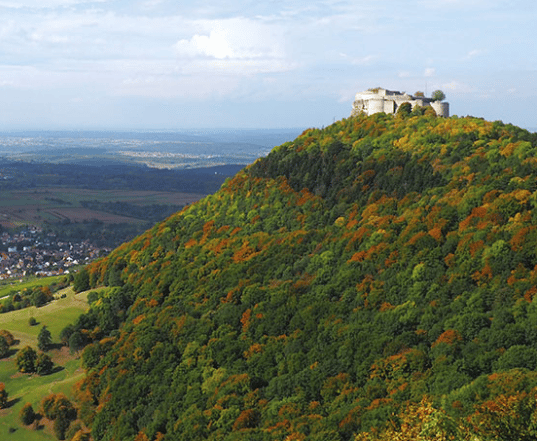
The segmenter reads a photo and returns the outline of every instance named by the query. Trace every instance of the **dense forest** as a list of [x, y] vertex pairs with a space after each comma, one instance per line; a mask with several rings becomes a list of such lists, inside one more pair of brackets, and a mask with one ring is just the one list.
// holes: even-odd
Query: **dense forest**
[[295, 140], [281, 145], [227, 181], [219, 191], [190, 206], [78, 273], [74, 280], [77, 290], [108, 284], [109, 290], [90, 296], [91, 309], [63, 334], [68, 338], [75, 335], [87, 377], [76, 386], [78, 412], [95, 440], [412, 440], [419, 439], [516, 440], [535, 439], [537, 432], [537, 304], [532, 303], [537, 292], [537, 135], [510, 125], [471, 117], [443, 119], [420, 111], [411, 114], [361, 116], [342, 120], [324, 129], [308, 129]]
[[55, 187], [63, 187], [101, 190], [108, 189], [177, 191], [208, 194], [218, 190], [223, 181], [222, 176], [229, 176], [240, 170], [243, 166], [231, 164], [211, 167], [174, 170], [153, 168], [128, 164], [116, 163], [92, 165], [70, 164], [62, 164], [15, 161], [0, 158], [0, 176], [8, 175], [0, 180], [0, 190], [7, 190]]

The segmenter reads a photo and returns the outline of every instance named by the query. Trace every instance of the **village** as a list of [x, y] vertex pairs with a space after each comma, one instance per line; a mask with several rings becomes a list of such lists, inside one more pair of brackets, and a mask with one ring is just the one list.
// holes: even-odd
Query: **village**
[[16, 232], [3, 231], [0, 236], [0, 279], [20, 278], [31, 275], [46, 276], [69, 274], [75, 266], [87, 263], [110, 252], [111, 248], [96, 247], [87, 240], [78, 242], [63, 240], [54, 233], [46, 233], [35, 227], [30, 227]]

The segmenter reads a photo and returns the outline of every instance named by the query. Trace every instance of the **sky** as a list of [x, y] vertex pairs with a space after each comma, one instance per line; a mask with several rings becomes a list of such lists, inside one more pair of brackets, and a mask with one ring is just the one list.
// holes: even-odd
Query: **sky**
[[452, 114], [477, 116], [537, 130], [537, 1], [531, 0], [236, 0], [226, 2], [211, 0], [0, 0], [0, 131], [27, 129], [46, 130], [175, 130], [199, 128], [280, 128], [323, 127], [350, 115], [355, 93], [374, 87], [431, 95], [434, 90], [444, 90]]

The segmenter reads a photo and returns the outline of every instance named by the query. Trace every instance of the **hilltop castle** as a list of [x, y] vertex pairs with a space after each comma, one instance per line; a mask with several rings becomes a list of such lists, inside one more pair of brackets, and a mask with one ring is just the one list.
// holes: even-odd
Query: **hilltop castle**
[[449, 103], [445, 102], [437, 101], [432, 98], [428, 98], [423, 96], [413, 96], [404, 92], [392, 91], [381, 88], [374, 88], [364, 92], [360, 92], [356, 94], [351, 116], [355, 116], [362, 113], [370, 115], [381, 112], [395, 114], [397, 110], [403, 103], [407, 102], [411, 104], [413, 110], [415, 106], [431, 106], [435, 111], [438, 116], [449, 117]]

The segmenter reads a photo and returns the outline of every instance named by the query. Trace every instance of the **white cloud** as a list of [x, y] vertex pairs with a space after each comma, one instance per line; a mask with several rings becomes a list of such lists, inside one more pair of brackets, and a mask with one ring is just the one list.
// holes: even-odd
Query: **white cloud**
[[227, 40], [225, 34], [218, 31], [211, 31], [210, 36], [202, 35], [195, 35], [189, 40], [180, 40], [175, 46], [177, 52], [181, 55], [193, 58], [202, 55], [212, 57], [219, 59], [228, 58], [232, 58], [235, 54]]
[[370, 55], [359, 58], [352, 58], [350, 62], [354, 65], [370, 65], [373, 61], [377, 59], [378, 57], [373, 55]]
[[445, 90], [454, 91], [452, 92], [466, 94], [475, 92], [475, 89], [467, 84], [461, 82], [456, 80], [452, 80], [452, 81], [442, 84], [441, 88]]
[[475, 49], [470, 51], [469, 51], [465, 57], [466, 61], [467, 60], [471, 59], [483, 53], [483, 51], [481, 50]]
[[201, 23], [202, 27], [207, 27], [211, 29], [206, 33], [196, 34], [189, 39], [181, 39], [174, 45], [179, 57], [185, 57], [189, 58], [204, 57], [219, 59], [246, 59], [269, 58], [281, 58], [284, 54], [282, 39], [277, 28], [253, 20], [242, 18], [236, 18], [225, 20], [217, 20], [210, 22]]
[[141, 8], [144, 10], [153, 10], [159, 7], [163, 2], [163, 0], [146, 0], [141, 3]]
[[436, 69], [434, 68], [426, 68], [424, 72], [424, 76], [427, 77], [431, 77], [435, 75], [436, 73]]

